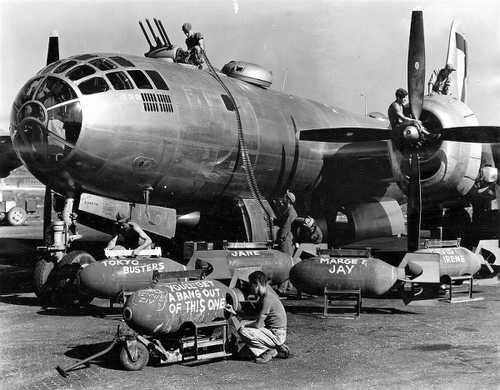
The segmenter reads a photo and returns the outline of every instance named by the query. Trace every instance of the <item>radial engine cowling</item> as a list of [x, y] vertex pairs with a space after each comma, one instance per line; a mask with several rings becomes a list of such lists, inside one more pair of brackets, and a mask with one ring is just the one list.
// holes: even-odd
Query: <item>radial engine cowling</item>
[[[480, 144], [443, 141], [436, 140], [427, 145], [420, 150], [421, 166], [421, 182], [424, 196], [430, 196], [435, 200], [445, 199], [467, 194], [472, 187], [480, 169], [482, 148]], [[479, 125], [476, 116], [465, 104], [449, 96], [435, 95], [425, 98], [421, 119], [427, 129], [430, 133], [437, 132], [442, 128], [475, 125]], [[408, 159], [393, 142], [391, 146], [391, 156], [394, 178], [405, 193], [408, 185], [409, 168]]]
[[350, 233], [349, 241], [358, 241], [375, 237], [387, 237], [400, 235], [405, 233], [404, 219], [402, 211], [397, 201], [390, 199], [374, 199], [369, 202], [348, 206], [345, 210], [347, 214]]

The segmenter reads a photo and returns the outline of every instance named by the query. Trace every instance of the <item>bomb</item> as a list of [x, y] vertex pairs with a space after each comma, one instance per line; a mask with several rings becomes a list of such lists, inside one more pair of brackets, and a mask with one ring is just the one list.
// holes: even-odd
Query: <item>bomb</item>
[[85, 293], [92, 296], [109, 299], [113, 299], [117, 297], [121, 291], [134, 291], [146, 288], [151, 286], [154, 271], [163, 272], [181, 271], [186, 269], [186, 267], [168, 258], [118, 258], [104, 260], [93, 263], [86, 266], [80, 271], [78, 277], [80, 290]]
[[363, 296], [376, 297], [385, 294], [395, 285], [397, 281], [405, 278], [405, 272], [404, 268], [398, 268], [390, 265], [376, 258], [350, 258], [321, 257], [305, 260], [295, 265], [290, 272], [290, 280], [297, 289], [304, 292], [315, 295], [322, 295], [325, 287], [337, 290], [345, 290], [360, 289]]
[[142, 334], [159, 336], [178, 331], [185, 322], [203, 323], [212, 321], [219, 318], [224, 318], [224, 308], [228, 302], [238, 311], [239, 303], [243, 296], [239, 290], [230, 288], [218, 281], [206, 279], [194, 281], [161, 283], [154, 288], [144, 289], [134, 292], [126, 301], [123, 312], [123, 316], [130, 328]]

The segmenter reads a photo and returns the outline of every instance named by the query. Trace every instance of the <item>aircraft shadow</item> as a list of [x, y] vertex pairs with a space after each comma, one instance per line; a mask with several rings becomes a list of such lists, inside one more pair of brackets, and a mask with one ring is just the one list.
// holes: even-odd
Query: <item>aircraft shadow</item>
[[16, 294], [12, 294], [10, 295], [6, 295], [0, 296], [0, 302], [9, 304], [25, 306], [40, 306], [40, 305], [37, 298], [32, 296], [28, 297], [22, 296], [20, 296]]
[[[390, 315], [399, 314], [411, 315], [420, 314], [415, 312], [388, 307], [361, 307], [361, 313], [366, 314], [392, 314]], [[289, 313], [296, 314], [312, 314], [322, 316], [323, 314], [323, 306], [316, 306], [296, 305], [292, 307], [290, 305], [286, 308]], [[348, 315], [353, 314], [353, 310], [345, 310], [341, 311], [337, 310], [331, 310], [330, 308], [329, 312], [330, 314], [339, 315]]]
[[33, 269], [26, 267], [13, 267], [0, 270], [0, 294], [5, 294], [28, 293], [33, 292], [32, 279]]

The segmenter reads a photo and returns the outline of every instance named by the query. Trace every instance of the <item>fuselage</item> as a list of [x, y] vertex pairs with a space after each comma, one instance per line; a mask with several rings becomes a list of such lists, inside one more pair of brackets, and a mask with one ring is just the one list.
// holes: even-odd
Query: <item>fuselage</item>
[[[62, 194], [70, 194], [84, 191], [120, 199], [142, 201], [144, 187], [153, 186], [152, 202], [173, 207], [184, 202], [221, 197], [236, 197], [249, 192], [245, 173], [240, 165], [237, 120], [231, 101], [218, 81], [207, 71], [158, 59], [110, 54], [77, 56], [57, 62], [44, 69], [23, 88], [17, 98], [12, 113], [12, 136], [19, 155], [35, 176]], [[265, 194], [278, 193], [289, 187], [299, 192], [310, 190], [318, 183], [325, 156], [335, 153], [343, 145], [312, 142], [298, 142], [298, 129], [343, 126], [387, 127], [386, 123], [312, 101], [260, 87], [219, 74], [233, 95], [241, 115], [244, 138], [261, 192]], [[43, 97], [52, 94], [51, 88], [56, 88], [56, 100]], [[42, 125], [50, 131], [46, 136], [38, 126]], [[63, 86], [53, 87], [60, 82]]]
[[[241, 134], [232, 100], [212, 72], [192, 66], [144, 57], [105, 53], [74, 56], [49, 65], [28, 81], [16, 97], [11, 116], [11, 136], [18, 155], [32, 173], [42, 182], [64, 196], [74, 197], [83, 192], [133, 202], [144, 202], [144, 193], [148, 188], [150, 203], [183, 211], [206, 210], [219, 200], [251, 197], [247, 173], [243, 166], [241, 144], [246, 146], [260, 192], [269, 200], [291, 188], [304, 203], [301, 212], [335, 221], [337, 209], [351, 210], [356, 232], [369, 225], [370, 235], [380, 235], [381, 231], [373, 221], [380, 218], [389, 234], [401, 234], [393, 228], [402, 224], [402, 215], [392, 218], [382, 206], [387, 198], [401, 201], [407, 182], [407, 159], [391, 141], [356, 143], [339, 143], [299, 141], [298, 132], [305, 129], [350, 127], [369, 128], [387, 128], [387, 121], [354, 114], [338, 108], [268, 89], [219, 73], [220, 77], [233, 96], [241, 119]], [[479, 144], [438, 142], [421, 155], [422, 187], [426, 201], [435, 203], [467, 195], [479, 174], [484, 154]], [[423, 116], [433, 129], [477, 124], [477, 119], [468, 107], [453, 97], [435, 95], [424, 97]]]

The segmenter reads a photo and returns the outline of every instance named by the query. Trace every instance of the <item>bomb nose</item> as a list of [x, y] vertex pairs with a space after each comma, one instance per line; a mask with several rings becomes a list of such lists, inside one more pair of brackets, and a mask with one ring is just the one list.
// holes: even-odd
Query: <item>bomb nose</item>
[[133, 316], [131, 308], [127, 307], [125, 307], [125, 309], [123, 311], [123, 317], [125, 321], [131, 321]]
[[414, 262], [410, 261], [408, 261], [407, 266], [406, 264], [405, 271], [406, 275], [408, 275], [409, 279], [414, 279], [421, 275], [423, 273], [423, 269], [422, 266]]
[[106, 296], [105, 273], [104, 267], [101, 262], [97, 262], [89, 265], [82, 269], [79, 274], [79, 283], [80, 289], [84, 292], [93, 296], [100, 297]]

